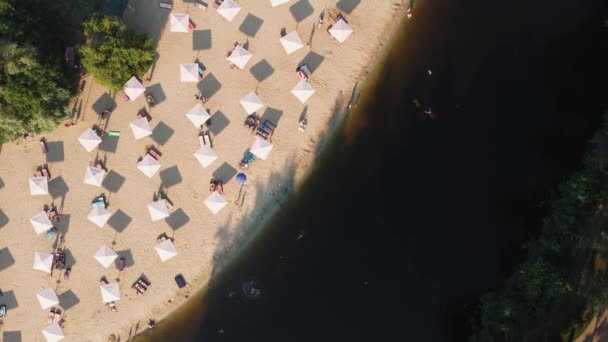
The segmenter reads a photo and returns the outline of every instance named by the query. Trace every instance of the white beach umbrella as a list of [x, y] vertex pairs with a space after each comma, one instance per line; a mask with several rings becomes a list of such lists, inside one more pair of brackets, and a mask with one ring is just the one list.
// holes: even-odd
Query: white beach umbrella
[[188, 32], [189, 23], [190, 17], [189, 19], [189, 14], [185, 13], [171, 13], [171, 22], [170, 31], [173, 32]]
[[131, 101], [135, 101], [135, 99], [144, 93], [145, 89], [144, 87], [138, 79], [134, 76], [126, 82], [123, 89], [125, 93], [129, 98]]
[[44, 232], [53, 227], [53, 225], [51, 221], [50, 221], [46, 212], [42, 211], [36, 215], [31, 218], [30, 217], [30, 222], [35, 230], [36, 234], [40, 234]]
[[156, 245], [155, 249], [159, 256], [162, 262], [168, 260], [176, 255], [177, 255], [177, 253], [174, 245], [170, 239], [167, 239], [162, 242]]
[[56, 342], [64, 339], [65, 336], [58, 322], [56, 322], [42, 329], [42, 332], [48, 342]]
[[42, 309], [46, 309], [54, 305], [55, 305], [59, 304], [59, 300], [54, 289], [52, 288], [46, 288], [37, 292], [36, 295], [42, 308]]
[[257, 95], [254, 91], [252, 91], [241, 99], [240, 103], [244, 108], [246, 110], [247, 114], [251, 114], [255, 112], [259, 109], [263, 107], [264, 105], [262, 101]]
[[110, 284], [106, 284], [100, 285], [102, 300], [105, 303], [111, 302], [115, 301], [120, 300], [120, 296], [119, 287], [117, 283], [108, 283]]
[[49, 253], [43, 252], [37, 252], [36, 251], [33, 265], [33, 269], [45, 272], [50, 273], [53, 265], [53, 255]]
[[169, 211], [164, 199], [162, 199], [157, 201], [149, 203], [148, 206], [149, 213], [152, 221], [156, 221], [164, 218], [169, 217]]
[[288, 55], [303, 47], [304, 45], [301, 39], [296, 31], [293, 31], [280, 38], [280, 41], [283, 47]]
[[222, 195], [221, 195], [216, 191], [215, 191], [209, 195], [205, 200], [204, 202], [205, 204], [210, 210], [213, 214], [216, 214], [223, 208], [227, 205], [227, 202]]
[[233, 0], [226, 0], [217, 8], [217, 12], [220, 14], [229, 21], [232, 21], [241, 9], [240, 5], [239, 5]]
[[44, 195], [48, 194], [48, 182], [47, 178], [42, 176], [38, 177], [34, 176], [29, 178], [30, 194], [33, 195]]
[[264, 160], [267, 158], [273, 146], [271, 143], [264, 139], [256, 135], [256, 139], [254, 143], [250, 149], [250, 152], [256, 156]]
[[118, 256], [107, 244], [103, 244], [94, 255], [95, 259], [105, 268], [108, 268], [114, 261]]
[[252, 58], [252, 54], [250, 52], [243, 48], [239, 45], [237, 45], [233, 50], [229, 57], [227, 57], [227, 60], [234, 64], [240, 69], [244, 69], [248, 61]]
[[94, 205], [91, 211], [88, 216], [88, 219], [100, 228], [102, 228], [107, 221], [108, 221], [111, 216], [111, 214], [107, 209], [102, 206]]
[[88, 166], [85, 172], [84, 181], [85, 184], [93, 185], [94, 186], [101, 187], [104, 179], [106, 175], [106, 171], [104, 169], [98, 168], [94, 166]]
[[148, 120], [144, 117], [139, 119], [132, 121], [129, 123], [136, 141], [137, 140], [150, 135], [152, 134], [152, 128], [151, 130]]
[[196, 151], [194, 155], [201, 165], [205, 168], [211, 164], [214, 160], [218, 159], [217, 155], [212, 148], [208, 145], [204, 145], [200, 147], [200, 149]]
[[143, 173], [149, 178], [151, 178], [160, 168], [160, 162], [150, 155], [151, 154], [146, 153], [146, 154], [142, 160], [137, 164], [138, 169]]
[[184, 64], [180, 64], [180, 81], [183, 82], [199, 82], [199, 65], [196, 63], [186, 63]]
[[352, 33], [353, 31], [351, 27], [342, 19], [339, 20], [339, 21], [335, 23], [329, 31], [330, 34], [337, 40], [341, 43], [345, 41]]
[[291, 0], [270, 0], [272, 8], [273, 7], [275, 7], [289, 2]]
[[102, 142], [102, 140], [91, 128], [88, 128], [79, 136], [78, 140], [81, 144], [87, 151], [87, 152], [91, 152], [98, 145]]
[[314, 94], [315, 90], [305, 79], [301, 79], [297, 84], [291, 91], [291, 93], [299, 99], [301, 103], [304, 103]]
[[200, 103], [197, 103], [190, 111], [186, 113], [186, 115], [191, 122], [192, 122], [195, 127], [200, 128], [210, 117], [210, 115]]

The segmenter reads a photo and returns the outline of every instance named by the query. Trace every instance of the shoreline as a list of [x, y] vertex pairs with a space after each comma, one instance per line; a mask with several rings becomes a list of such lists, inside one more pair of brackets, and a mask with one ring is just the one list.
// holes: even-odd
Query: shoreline
[[[376, 77], [380, 67], [379, 64], [387, 58], [388, 51], [408, 18], [399, 17], [405, 15], [405, 8], [402, 4], [397, 6], [392, 15], [394, 19], [398, 21], [398, 25], [391, 25], [391, 19], [386, 25], [380, 35], [386, 38], [381, 37], [369, 51], [378, 50], [369, 57], [367, 62], [376, 61], [371, 67], [358, 70], [355, 74], [359, 75], [353, 80], [355, 84], [362, 84], [354, 93], [346, 94], [337, 97], [335, 102], [340, 104], [340, 111], [330, 118], [331, 123], [325, 132], [317, 132], [321, 137], [314, 138], [320, 140], [315, 147], [316, 151], [307, 151], [300, 157], [307, 157], [306, 166], [299, 166], [300, 175], [295, 184], [288, 184], [289, 191], [281, 192], [281, 197], [276, 200], [282, 204], [293, 199], [301, 184], [311, 175], [318, 164], [314, 163], [314, 159], [322, 155], [330, 144], [339, 138], [337, 135], [346, 125], [351, 112], [355, 110], [358, 99], [363, 90], [374, 85], [378, 81]], [[179, 320], [178, 315], [185, 311], [192, 310], [192, 306], [204, 303], [211, 283], [231, 266], [231, 262], [237, 259], [251, 247], [269, 228], [281, 209], [279, 205], [273, 205], [257, 229], [249, 229], [242, 240], [234, 241], [234, 245], [238, 245], [236, 253], [228, 257], [221, 259], [221, 263], [216, 267], [210, 277], [196, 283], [192, 283], [190, 287], [195, 287], [194, 294], [177, 303], [175, 307], [163, 312], [155, 321], [157, 325], [152, 329], [146, 329], [134, 336], [134, 342], [149, 341], [156, 341], [155, 336], [163, 333], [156, 330], [164, 330], [165, 326], [175, 324], [175, 320]], [[348, 108], [348, 101], [341, 101], [346, 97], [350, 97], [352, 105], [352, 110]], [[202, 310], [206, 309], [202, 304]]]
[[[289, 114], [293, 120], [298, 113], [286, 107], [278, 133], [276, 146], [269, 159], [256, 161], [251, 175], [252, 183], [247, 185], [245, 192], [253, 192], [245, 202], [244, 195], [240, 206], [235, 206], [242, 194], [234, 201], [234, 182], [229, 196], [230, 210], [211, 218], [200, 201], [207, 195], [199, 193], [208, 178], [200, 177], [200, 166], [194, 162], [172, 166], [171, 162], [190, 159], [189, 153], [195, 143], [181, 144], [179, 148], [172, 148], [186, 129], [193, 131], [189, 123], [181, 125], [185, 118], [181, 114], [191, 106], [191, 102], [177, 103], [174, 98], [190, 98], [191, 88], [172, 80], [174, 64], [200, 53], [179, 51], [173, 56], [174, 48], [171, 44], [186, 44], [190, 37], [164, 34], [158, 43], [160, 58], [157, 65], [153, 65], [154, 79], [143, 84], [152, 88], [159, 84], [171, 107], [160, 103], [152, 112], [158, 127], [162, 124], [177, 133], [167, 142], [159, 144], [168, 156], [163, 158], [164, 171], [176, 171], [180, 182], [172, 186], [169, 194], [186, 217], [178, 228], [171, 227], [175, 236], [178, 255], [174, 260], [146, 269], [139, 266], [147, 263], [158, 264], [156, 255], [151, 256], [152, 261], [144, 260], [149, 256], [140, 252], [150, 249], [144, 245], [158, 233], [172, 231], [158, 224], [140, 223], [139, 218], [147, 219], [145, 209], [130, 207], [131, 202], [145, 202], [146, 194], [155, 190], [159, 181], [142, 180], [132, 164], [115, 162], [126, 154], [129, 160], [137, 156], [139, 147], [145, 146], [142, 142], [132, 143], [132, 137], [126, 125], [131, 117], [130, 113], [136, 110], [138, 103], [118, 103], [118, 115], [111, 123], [109, 129], [121, 129], [125, 131], [117, 150], [109, 153], [108, 159], [111, 171], [122, 183], [118, 190], [109, 192], [110, 209], [112, 213], [121, 212], [127, 222], [123, 228], [105, 228], [100, 232], [89, 227], [85, 220], [87, 210], [82, 204], [74, 205], [74, 198], [87, 199], [100, 191], [81, 185], [80, 167], [84, 167], [83, 161], [90, 162], [94, 155], [84, 154], [75, 139], [94, 118], [96, 114], [91, 111], [114, 99], [89, 78], [87, 86], [88, 91], [75, 100], [74, 108], [80, 100], [80, 107], [85, 106], [76, 128], [60, 128], [46, 135], [50, 142], [62, 141], [52, 146], [61, 146], [63, 157], [49, 163], [53, 177], [61, 181], [53, 182], [67, 188], [63, 194], [52, 194], [52, 201], [58, 200], [63, 214], [67, 213], [67, 222], [63, 228], [64, 233], [70, 228], [67, 240], [76, 260], [75, 273], [67, 287], [49, 277], [46, 283], [57, 287], [60, 300], [66, 292], [76, 297], [72, 307], [66, 308], [66, 319], [65, 326], [66, 340], [79, 340], [102, 341], [113, 332], [115, 336], [128, 339], [141, 332], [150, 317], [160, 322], [157, 328], [174, 314], [194, 302], [195, 297], [204, 295], [209, 284], [241, 253], [252, 245], [288, 198], [297, 193], [299, 186], [315, 168], [314, 160], [336, 136], [337, 131], [347, 122], [348, 111], [343, 110], [349, 98], [357, 99], [357, 95], [348, 93], [354, 83], [364, 84], [355, 91], [369, 86], [368, 78], [373, 78], [378, 64], [386, 57], [386, 50], [403, 24], [400, 18], [405, 12], [403, 3], [386, 9], [391, 16], [376, 18], [382, 21], [382, 27], [371, 33], [361, 31], [362, 22], [357, 22], [356, 15], [385, 14], [371, 3], [361, 3], [359, 8], [348, 15], [355, 30], [351, 40], [356, 40], [350, 47], [329, 41], [326, 36], [314, 39], [321, 40], [321, 49], [315, 40], [312, 50], [328, 56], [341, 52], [343, 56], [357, 44], [367, 47], [370, 40], [361, 37], [372, 35], [376, 37], [372, 46], [360, 51], [364, 55], [347, 68], [354, 77], [348, 78], [338, 70], [331, 70], [337, 78], [329, 80], [317, 71], [312, 76], [312, 83], [318, 91], [304, 108], [311, 107], [312, 116], [303, 138], [299, 138], [294, 123], [285, 125]], [[117, 276], [127, 282], [143, 271], [152, 274], [154, 286], [149, 295], [136, 298], [139, 304], [134, 307], [128, 294], [118, 304], [119, 310], [116, 314], [83, 308], [91, 302], [103, 309], [98, 300], [99, 293], [90, 289], [95, 278], [102, 274], [114, 279], [114, 271], [102, 271], [92, 258], [87, 258], [90, 250], [96, 250], [101, 242], [114, 245], [116, 250], [130, 253], [134, 264]], [[25, 287], [13, 264], [2, 291], [14, 288], [18, 303], [5, 327], [7, 331], [21, 330], [25, 339], [34, 340], [43, 338], [38, 332], [45, 324], [46, 310], [40, 311], [38, 307], [32, 323], [25, 323], [31, 316], [30, 308], [37, 306], [31, 290], [44, 285], [37, 280], [43, 276], [35, 271], [28, 270], [23, 276], [33, 280]], [[15, 240], [8, 243], [8, 252], [21, 265], [28, 267], [33, 250], [45, 250], [47, 242], [33, 236], [27, 220], [38, 205], [49, 200], [20, 195], [10, 199], [14, 202], [6, 211], [11, 221], [20, 223], [18, 229], [24, 231]], [[36, 144], [30, 143], [10, 144], [3, 149], [3, 157], [0, 161], [0, 175], [7, 186], [0, 193], [9, 194], [18, 192], [31, 166], [44, 161], [34, 154], [38, 153]], [[236, 126], [234, 135], [229, 127], [225, 127], [225, 132], [214, 134], [214, 142], [223, 156], [233, 156], [226, 161], [234, 163], [242, 147], [250, 145], [249, 139], [232, 147], [234, 136], [242, 133], [238, 120], [243, 115], [237, 101], [228, 101], [217, 95], [210, 98], [209, 104], [214, 115], [227, 117], [232, 126]], [[266, 82], [250, 82], [243, 89], [235, 88], [239, 93], [246, 88], [260, 86], [258, 92], [262, 98], [271, 100], [267, 107], [272, 107], [273, 94], [277, 89]], [[280, 86], [293, 83], [292, 71], [282, 72], [280, 62], [271, 60], [271, 55], [266, 54], [280, 80]], [[171, 274], [183, 271], [190, 286], [176, 291]], [[211, 74], [220, 75], [216, 78], [230, 85], [230, 73], [210, 66]], [[251, 11], [267, 19], [267, 24], [272, 24], [271, 19], [266, 16], [270, 10], [257, 8]], [[219, 172], [226, 163], [222, 160], [211, 166], [211, 171], [221, 165]], [[16, 204], [25, 200], [33, 203], [22, 209]], [[202, 59], [211, 63], [215, 60], [203, 51]], [[175, 5], [174, 11], [178, 12], [189, 8], [185, 5]], [[214, 40], [214, 47], [224, 41], [229, 41], [232, 37]], [[13, 228], [4, 227], [0, 233], [8, 234]], [[216, 17], [216, 13], [206, 13], [203, 18]], [[91, 322], [85, 323], [78, 317], [82, 315]], [[205, 180], [190, 181], [194, 175]], [[103, 326], [95, 325], [96, 320], [104, 321]], [[276, 54], [281, 58], [284, 51], [279, 50]], [[268, 180], [279, 185], [272, 188]], [[199, 17], [193, 17], [200, 23], [205, 22]], [[222, 239], [221, 234], [227, 231], [227, 237]], [[177, 38], [167, 42], [167, 36]], [[138, 180], [142, 183], [131, 183], [132, 179]], [[322, 83], [331, 80], [338, 84]], [[275, 102], [282, 102], [287, 99], [279, 98]], [[284, 164], [288, 164], [289, 171], [285, 171]], [[206, 215], [199, 221], [198, 214]], [[6, 168], [14, 162], [16, 167]], [[7, 273], [0, 267], [3, 277]], [[233, 27], [235, 23], [223, 24]], [[255, 40], [252, 49], [255, 55]], [[327, 34], [319, 31], [318, 36]], [[145, 241], [135, 243], [134, 239]], [[160, 31], [168, 31], [165, 26]], [[325, 110], [315, 111], [315, 107]], [[126, 286], [121, 291], [128, 292]], [[255, 65], [256, 59], [249, 66]], [[338, 94], [338, 89], [345, 89]]]

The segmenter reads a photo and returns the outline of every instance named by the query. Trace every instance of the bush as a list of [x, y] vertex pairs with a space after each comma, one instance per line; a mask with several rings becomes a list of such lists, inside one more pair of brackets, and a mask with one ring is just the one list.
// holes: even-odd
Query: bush
[[120, 90], [125, 82], [134, 75], [140, 76], [144, 74], [151, 64], [154, 57], [154, 50], [152, 40], [143, 35], [128, 29], [120, 19], [108, 16], [98, 15], [85, 22], [84, 31], [87, 43], [80, 47], [80, 53], [83, 66], [94, 75], [97, 81], [113, 90]]

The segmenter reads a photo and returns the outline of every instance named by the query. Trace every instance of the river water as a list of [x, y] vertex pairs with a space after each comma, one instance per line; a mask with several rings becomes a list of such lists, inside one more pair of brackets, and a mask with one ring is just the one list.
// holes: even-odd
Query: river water
[[[539, 0], [535, 2], [471, 1], [466, 3], [450, 1], [417, 2], [413, 17], [403, 26], [378, 74], [379, 81], [364, 88], [357, 106], [318, 160], [318, 166], [298, 194], [291, 198], [267, 228], [220, 276], [213, 279], [210, 290], [197, 296], [165, 322], [139, 336], [142, 341], [418, 341], [464, 340], [469, 333], [467, 321], [480, 295], [501, 285], [515, 264], [525, 256], [521, 241], [535, 233], [541, 218], [548, 211], [545, 203], [558, 182], [574, 170], [607, 104], [599, 84], [605, 82], [606, 40], [597, 44], [602, 23], [598, 1]], [[262, 293], [258, 299], [248, 299], [241, 284], [253, 280]], [[436, 119], [417, 111], [412, 101], [414, 97], [431, 106]]]

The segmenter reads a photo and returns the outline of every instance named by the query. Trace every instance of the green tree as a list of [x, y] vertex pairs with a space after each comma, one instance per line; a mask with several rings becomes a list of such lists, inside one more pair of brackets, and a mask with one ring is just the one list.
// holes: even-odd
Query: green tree
[[154, 57], [154, 50], [152, 40], [127, 28], [121, 20], [115, 17], [98, 15], [85, 22], [84, 31], [87, 43], [79, 47], [83, 66], [95, 76], [96, 80], [114, 90], [119, 90], [128, 79], [134, 75], [140, 76], [144, 74], [151, 64]]
[[51, 65], [44, 65], [40, 63], [37, 49], [28, 45], [20, 46], [15, 43], [0, 40], [0, 143], [13, 139], [28, 129], [32, 129], [36, 132], [48, 131], [55, 127], [58, 120], [67, 114], [67, 107], [70, 97], [69, 87], [59, 69]]

